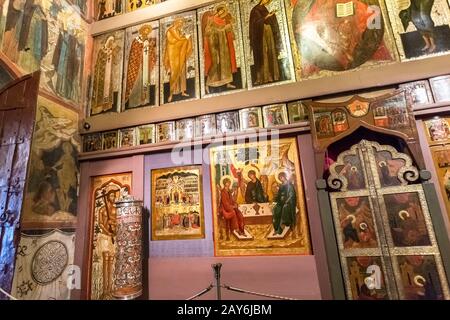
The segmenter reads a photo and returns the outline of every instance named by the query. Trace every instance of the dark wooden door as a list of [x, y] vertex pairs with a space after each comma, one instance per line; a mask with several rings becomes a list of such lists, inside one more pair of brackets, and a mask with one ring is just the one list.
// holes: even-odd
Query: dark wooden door
[[[5, 86], [0, 92], [0, 287], [10, 293], [13, 277], [17, 243], [19, 238], [19, 225], [25, 188], [32, 135], [34, 127], [39, 85], [40, 71], [17, 79], [10, 84]], [[1, 292], [0, 299], [7, 299]]]

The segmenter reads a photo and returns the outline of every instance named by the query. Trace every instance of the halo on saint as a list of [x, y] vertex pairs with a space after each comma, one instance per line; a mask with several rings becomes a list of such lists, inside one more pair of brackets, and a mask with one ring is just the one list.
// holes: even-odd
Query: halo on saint
[[358, 170], [359, 169], [355, 166], [352, 166], [351, 169], [352, 172], [357, 172]]
[[260, 168], [256, 165], [249, 165], [251, 164], [247, 165], [242, 169], [242, 175], [243, 179], [247, 181], [247, 182], [251, 180], [250, 179], [248, 175], [250, 172], [254, 172], [257, 179], [261, 178], [260, 177]]
[[355, 215], [351, 214], [350, 214], [345, 218], [347, 219], [351, 219], [351, 221], [353, 224], [356, 220], [356, 219]]
[[369, 290], [371, 290], [375, 289], [376, 285], [375, 279], [371, 276], [369, 276], [364, 279], [364, 283], [365, 283]]
[[278, 184], [282, 184], [282, 182], [279, 178], [279, 175], [282, 173], [284, 173], [286, 177], [287, 180], [291, 179], [290, 178], [290, 174], [287, 168], [282, 167], [278, 169], [277, 169], [275, 173], [275, 179]]
[[223, 188], [224, 188], [224, 180], [226, 179], [230, 180], [232, 186], [236, 179], [233, 176], [229, 175], [225, 175], [221, 177], [220, 182], [220, 187]]
[[410, 217], [410, 216], [409, 212], [405, 210], [401, 210], [398, 214], [398, 216], [403, 220], [407, 220], [405, 219]]
[[153, 30], [152, 26], [148, 24], [144, 24], [139, 30], [139, 34], [143, 36], [146, 36], [150, 34]]
[[379, 167], [385, 167], [387, 165], [386, 161], [383, 160], [378, 163]]
[[426, 280], [423, 276], [419, 275], [416, 275], [414, 278], [414, 284], [415, 284], [420, 287], [423, 287], [426, 282]]
[[360, 226], [360, 229], [364, 231], [367, 230], [368, 226], [365, 222], [361, 222], [363, 223], [360, 223], [359, 228]]

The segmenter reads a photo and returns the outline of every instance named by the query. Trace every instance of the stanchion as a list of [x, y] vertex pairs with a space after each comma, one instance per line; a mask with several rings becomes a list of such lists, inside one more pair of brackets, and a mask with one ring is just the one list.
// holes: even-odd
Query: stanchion
[[221, 277], [220, 272], [222, 265], [221, 263], [216, 263], [218, 264], [213, 264], [212, 267], [214, 271], [215, 275], [217, 292], [217, 300], [221, 300], [221, 288], [220, 279]]

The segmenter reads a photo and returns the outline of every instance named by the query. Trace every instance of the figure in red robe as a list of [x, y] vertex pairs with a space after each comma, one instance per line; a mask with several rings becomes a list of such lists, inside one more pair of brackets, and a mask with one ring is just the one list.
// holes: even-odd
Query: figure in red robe
[[229, 233], [230, 233], [236, 230], [240, 235], [245, 236], [244, 223], [243, 216], [238, 207], [237, 203], [234, 199], [230, 188], [231, 186], [231, 181], [228, 177], [223, 180], [223, 187], [221, 190], [221, 197], [219, 209], [219, 216], [226, 220], [227, 236], [227, 240], [229, 237]]

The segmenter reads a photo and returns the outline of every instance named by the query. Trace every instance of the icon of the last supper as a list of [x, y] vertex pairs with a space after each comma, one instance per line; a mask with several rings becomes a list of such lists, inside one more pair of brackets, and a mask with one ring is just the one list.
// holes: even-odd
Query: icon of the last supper
[[307, 222], [297, 151], [297, 144], [295, 138], [287, 139], [244, 143], [231, 146], [223, 146], [212, 148], [210, 153], [212, 177], [215, 252], [216, 256], [244, 255], [289, 254], [309, 254], [310, 250]]

